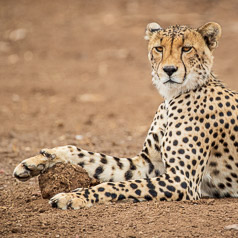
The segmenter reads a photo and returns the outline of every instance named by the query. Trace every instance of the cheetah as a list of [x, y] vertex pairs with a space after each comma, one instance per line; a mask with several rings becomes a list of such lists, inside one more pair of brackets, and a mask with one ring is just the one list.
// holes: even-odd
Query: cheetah
[[172, 201], [197, 200], [204, 196], [213, 197], [238, 197], [238, 94], [225, 87], [212, 73], [213, 57], [213, 51], [218, 45], [218, 41], [221, 35], [221, 28], [219, 24], [210, 22], [198, 28], [193, 28], [181, 25], [175, 25], [164, 29], [157, 23], [148, 24], [145, 38], [148, 42], [148, 55], [152, 70], [152, 81], [164, 99], [163, 103], [159, 106], [146, 138], [141, 152], [133, 158], [119, 158], [99, 153], [90, 152], [71, 145], [41, 150], [40, 154], [22, 161], [15, 169], [13, 173], [18, 180], [25, 181], [43, 172], [57, 163], [70, 163], [79, 165], [87, 171], [90, 177], [98, 179], [101, 184], [88, 188], [79, 188], [69, 193], [60, 193], [51, 198], [49, 203], [54, 207], [62, 209], [77, 209], [91, 206], [98, 203], [131, 199], [136, 202], [153, 200], [162, 201]]

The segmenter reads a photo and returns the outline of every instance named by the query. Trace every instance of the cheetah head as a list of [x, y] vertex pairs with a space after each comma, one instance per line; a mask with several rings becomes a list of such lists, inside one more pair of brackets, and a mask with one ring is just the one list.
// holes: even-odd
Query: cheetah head
[[212, 52], [217, 47], [219, 39], [221, 35], [221, 27], [216, 23], [210, 22], [196, 29], [185, 26], [171, 26], [165, 29], [161, 28], [157, 23], [151, 23], [147, 25], [145, 39], [148, 40], [148, 55], [152, 68], [152, 80], [159, 92], [166, 100], [169, 100], [184, 92], [194, 89], [206, 83], [210, 76], [213, 62], [213, 57]]

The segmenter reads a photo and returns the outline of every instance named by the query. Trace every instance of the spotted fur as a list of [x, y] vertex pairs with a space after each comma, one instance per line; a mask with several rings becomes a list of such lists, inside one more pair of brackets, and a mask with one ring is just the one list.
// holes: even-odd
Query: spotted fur
[[146, 30], [146, 38], [148, 42], [148, 53], [152, 68], [153, 82], [164, 98], [164, 102], [159, 106], [145, 141], [142, 151], [136, 156], [132, 158], [119, 158], [91, 152], [72, 146], [66, 146], [42, 150], [40, 155], [24, 160], [14, 169], [14, 176], [18, 179], [24, 181], [40, 173], [59, 162], [77, 164], [81, 166], [88, 172], [89, 176], [100, 180], [102, 184], [89, 188], [80, 188], [70, 193], [59, 193], [50, 200], [51, 205], [62, 209], [88, 207], [96, 203], [101, 203], [131, 199], [135, 201], [156, 200], [165, 201], [198, 200], [201, 196], [220, 197], [238, 197], [238, 94], [228, 89], [214, 77], [211, 71], [213, 60], [212, 52], [216, 47], [221, 34], [221, 27], [216, 23], [208, 23], [197, 29], [177, 25], [163, 29], [156, 23], [151, 23]]

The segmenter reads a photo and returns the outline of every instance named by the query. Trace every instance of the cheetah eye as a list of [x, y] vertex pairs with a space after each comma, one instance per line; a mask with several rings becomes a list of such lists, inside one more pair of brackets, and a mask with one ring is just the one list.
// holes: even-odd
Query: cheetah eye
[[182, 46], [182, 50], [183, 52], [187, 52], [191, 51], [192, 47], [188, 46], [184, 46], [183, 48]]
[[155, 50], [160, 53], [163, 52], [163, 47], [159, 46], [158, 47], [154, 47]]

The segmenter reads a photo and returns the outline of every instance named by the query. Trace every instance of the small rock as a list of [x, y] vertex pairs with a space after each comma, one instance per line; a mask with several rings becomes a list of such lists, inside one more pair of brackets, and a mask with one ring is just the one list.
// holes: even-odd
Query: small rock
[[23, 28], [19, 28], [19, 29], [14, 30], [10, 32], [9, 37], [10, 40], [15, 41], [22, 40], [26, 37], [27, 31], [27, 30]]
[[67, 136], [63, 135], [59, 137], [58, 140], [61, 141], [65, 140], [67, 138], [65, 137]]
[[31, 151], [31, 148], [29, 147], [25, 147], [24, 150], [27, 151]]
[[20, 96], [16, 94], [13, 94], [12, 97], [12, 101], [15, 102], [19, 102], [20, 100]]
[[79, 101], [84, 102], [101, 102], [105, 100], [104, 97], [98, 94], [83, 94], [79, 97]]
[[83, 136], [81, 135], [76, 135], [75, 138], [77, 140], [82, 140], [83, 138]]
[[233, 230], [231, 229], [235, 230], [238, 230], [238, 224], [233, 224], [231, 225], [225, 226], [224, 228], [228, 230]]
[[62, 128], [64, 127], [64, 122], [61, 120], [56, 120], [55, 124], [56, 124], [57, 127]]
[[19, 229], [17, 228], [12, 228], [11, 232], [12, 230], [12, 233], [18, 233], [19, 231]]

